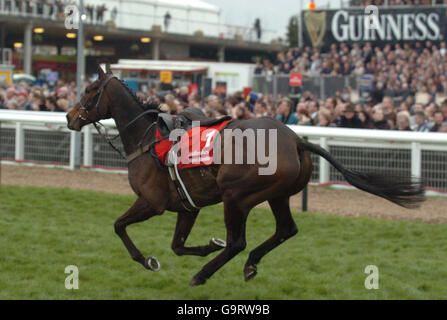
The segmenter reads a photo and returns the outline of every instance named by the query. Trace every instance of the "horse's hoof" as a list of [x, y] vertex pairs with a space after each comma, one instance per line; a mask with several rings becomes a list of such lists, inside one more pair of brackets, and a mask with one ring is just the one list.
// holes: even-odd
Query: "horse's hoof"
[[247, 266], [244, 270], [244, 275], [245, 281], [248, 281], [254, 278], [257, 274], [257, 266], [255, 265], [249, 265], [251, 266]]
[[146, 261], [146, 268], [155, 272], [158, 272], [161, 268], [161, 264], [157, 259], [156, 257], [148, 257], [148, 258]]
[[204, 279], [196, 275], [196, 277], [195, 275], [191, 281], [190, 281], [189, 285], [191, 286], [195, 286], [202, 285], [206, 283], [206, 279]]
[[226, 241], [223, 240], [218, 238], [213, 238], [210, 240], [210, 244], [215, 245], [221, 248], [225, 248], [226, 246]]

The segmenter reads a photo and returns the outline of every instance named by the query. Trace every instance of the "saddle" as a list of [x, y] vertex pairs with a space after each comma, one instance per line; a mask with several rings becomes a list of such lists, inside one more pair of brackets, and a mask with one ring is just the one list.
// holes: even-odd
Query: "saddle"
[[192, 128], [194, 121], [194, 126], [207, 127], [213, 126], [221, 123], [227, 120], [231, 120], [231, 117], [227, 116], [222, 117], [217, 119], [211, 118], [206, 117], [200, 109], [192, 107], [188, 107], [177, 115], [172, 115], [164, 113], [159, 113], [157, 121], [157, 126], [162, 136], [168, 136], [175, 129], [183, 129], [186, 131]]
[[[199, 127], [204, 128], [222, 124], [222, 125], [232, 119], [228, 116], [216, 119], [207, 118], [201, 110], [197, 108], [190, 107], [187, 108], [177, 115], [172, 115], [164, 113], [159, 113], [157, 120], [157, 127], [160, 134], [163, 138], [169, 136], [172, 131], [176, 129], [182, 129], [186, 131], [194, 127]], [[169, 173], [171, 179], [179, 196], [179, 199], [186, 211], [191, 212], [197, 212], [201, 209], [194, 202], [187, 190], [178, 171], [177, 155], [179, 142], [179, 140], [172, 145], [169, 146], [169, 150], [165, 165], [167, 166]], [[157, 154], [156, 147], [152, 150]], [[157, 156], [155, 153], [155, 159]]]

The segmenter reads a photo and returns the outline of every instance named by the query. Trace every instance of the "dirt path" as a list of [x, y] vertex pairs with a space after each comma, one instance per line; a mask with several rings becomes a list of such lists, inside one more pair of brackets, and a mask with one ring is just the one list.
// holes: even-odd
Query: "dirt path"
[[[323, 187], [309, 187], [309, 212], [355, 217], [363, 216], [398, 220], [402, 219], [413, 220], [435, 223], [447, 223], [447, 198], [439, 198], [431, 197], [417, 210], [407, 210], [382, 199], [357, 190], [339, 190]], [[1, 165], [1, 184], [6, 185], [54, 187], [66, 187], [74, 189], [84, 189], [119, 194], [133, 194], [127, 180], [127, 174], [122, 174], [81, 170], [73, 171], [62, 169], [57, 169], [23, 166]], [[295, 196], [292, 200], [292, 208], [301, 210], [301, 196]]]

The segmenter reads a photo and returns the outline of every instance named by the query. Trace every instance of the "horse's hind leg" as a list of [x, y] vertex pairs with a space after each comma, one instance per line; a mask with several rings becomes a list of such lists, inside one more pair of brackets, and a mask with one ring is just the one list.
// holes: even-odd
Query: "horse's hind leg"
[[190, 283], [191, 286], [201, 285], [205, 283], [207, 279], [211, 277], [214, 273], [235, 256], [246, 248], [246, 241], [245, 234], [247, 217], [250, 210], [249, 208], [242, 208], [235, 199], [224, 199], [224, 214], [227, 233], [227, 245], [223, 251], [201, 269], [193, 278]]
[[282, 198], [278, 198], [268, 201], [271, 207], [276, 220], [276, 231], [274, 235], [255, 249], [251, 251], [244, 268], [244, 275], [246, 282], [257, 275], [257, 265], [266, 254], [286, 240], [298, 233], [298, 229], [292, 217], [289, 205], [290, 197], [284, 197]]
[[198, 213], [182, 212], [178, 212], [176, 228], [172, 243], [172, 250], [178, 255], [189, 255], [206, 256], [211, 253], [223, 249], [225, 246], [225, 241], [218, 239], [211, 239], [209, 244], [204, 246], [189, 247], [185, 247], [185, 243], [189, 235], [197, 217]]
[[159, 270], [160, 266], [159, 262], [154, 258], [145, 259], [141, 253], [136, 247], [128, 235], [126, 231], [126, 227], [131, 224], [144, 221], [156, 215], [162, 214], [152, 209], [148, 202], [143, 198], [138, 198], [136, 202], [132, 206], [126, 213], [116, 220], [115, 225], [115, 230], [116, 234], [120, 237], [131, 256], [133, 260], [134, 260], [140, 263], [147, 269], [155, 271]]

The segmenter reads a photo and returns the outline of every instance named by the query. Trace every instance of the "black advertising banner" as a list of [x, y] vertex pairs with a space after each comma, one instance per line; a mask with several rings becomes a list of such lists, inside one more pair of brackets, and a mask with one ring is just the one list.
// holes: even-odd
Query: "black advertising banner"
[[365, 12], [365, 8], [328, 10], [302, 11], [303, 42], [304, 46], [318, 47], [327, 49], [332, 44], [348, 43], [348, 44], [369, 42], [374, 46], [381, 46], [387, 43], [409, 43], [431, 41], [435, 43], [443, 40], [446, 36], [447, 16], [447, 7], [395, 7], [391, 8], [375, 7], [376, 13], [369, 11]]

